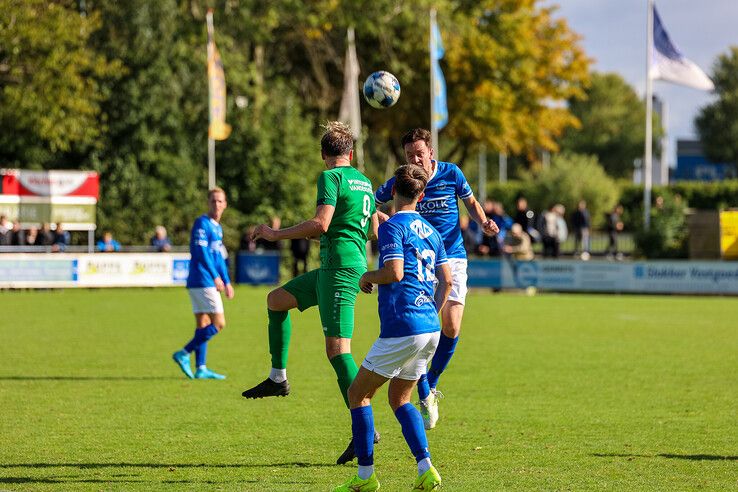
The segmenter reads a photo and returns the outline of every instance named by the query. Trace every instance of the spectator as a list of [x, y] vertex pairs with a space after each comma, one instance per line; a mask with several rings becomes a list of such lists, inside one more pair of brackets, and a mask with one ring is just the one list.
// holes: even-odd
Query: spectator
[[0, 246], [7, 246], [11, 244], [13, 223], [9, 221], [5, 215], [0, 215]]
[[504, 208], [500, 202], [489, 200], [485, 201], [484, 210], [487, 217], [495, 222], [498, 227], [499, 231], [495, 236], [483, 236], [480, 250], [484, 250], [490, 256], [501, 256], [503, 251], [503, 245], [505, 236], [513, 223], [513, 219], [505, 214]]
[[504, 253], [512, 256], [515, 260], [522, 261], [529, 261], [534, 259], [534, 255], [530, 238], [523, 230], [522, 226], [516, 223], [511, 226], [509, 233], [505, 237], [503, 248]]
[[462, 235], [462, 239], [464, 243], [464, 248], [468, 255], [476, 254], [479, 243], [479, 236], [481, 235], [481, 231], [478, 225], [475, 221], [471, 221], [467, 215], [460, 215], [459, 219], [459, 223]]
[[150, 243], [156, 252], [167, 252], [171, 250], [172, 245], [168, 237], [167, 232], [165, 227], [161, 225], [157, 225], [155, 229], [155, 234], [152, 238]]
[[11, 245], [16, 246], [23, 246], [27, 245], [26, 239], [26, 235], [25, 231], [21, 227], [20, 222], [14, 222], [11, 233]]
[[540, 232], [542, 237], [543, 249], [543, 258], [558, 258], [560, 246], [560, 233], [559, 229], [560, 225], [559, 216], [556, 205], [552, 205], [548, 210], [541, 215], [541, 228]]
[[[260, 238], [256, 240], [256, 249], [259, 250], [260, 249], [264, 251], [274, 251], [279, 252], [281, 249], [281, 241], [268, 241], [264, 239]], [[271, 218], [271, 222], [270, 227], [275, 230], [280, 229], [281, 223], [281, 219], [275, 216]]]
[[609, 238], [609, 242], [607, 250], [607, 256], [609, 260], [614, 258], [621, 260], [623, 256], [618, 250], [617, 240], [618, 238], [618, 234], [623, 230], [624, 226], [621, 219], [623, 211], [622, 205], [617, 204], [610, 213], [606, 214], [606, 227]]
[[55, 238], [55, 234], [51, 230], [49, 223], [44, 223], [41, 228], [39, 232], [39, 236], [36, 241], [36, 245], [45, 246], [52, 246], [54, 242]]
[[292, 239], [290, 245], [293, 258], [293, 268], [292, 266], [293, 277], [300, 275], [300, 263], [302, 266], [302, 274], [307, 273], [308, 269], [308, 255], [310, 247], [310, 240], [306, 238], [300, 238], [298, 239]]
[[38, 232], [38, 228], [34, 226], [31, 226], [26, 233], [25, 241], [26, 239], [26, 245], [31, 246], [35, 246], [40, 245], [40, 237]]
[[119, 242], [114, 239], [110, 231], [105, 231], [102, 240], [98, 241], [97, 246], [97, 250], [100, 252], [116, 252], [120, 251], [121, 246]]
[[580, 255], [581, 259], [586, 260], [590, 259], [590, 236], [591, 220], [589, 210], [588, 212], [586, 201], [580, 199], [577, 209], [572, 215], [571, 219], [574, 232], [575, 241], [574, 246], [574, 253]]
[[557, 215], [557, 237], [559, 245], [564, 244], [568, 237], [568, 229], [567, 224], [565, 218], [565, 207], [561, 204], [557, 204], [553, 207]]
[[52, 247], [52, 252], [64, 252], [66, 248], [70, 243], [70, 233], [64, 229], [62, 223], [57, 223], [55, 231], [54, 231]]
[[532, 242], [539, 242], [541, 239], [540, 235], [536, 227], [536, 220], [535, 213], [528, 208], [528, 203], [526, 198], [521, 196], [517, 199], [516, 206], [516, 213], [514, 217], [514, 223], [520, 224], [524, 232], [526, 232], [531, 239]]
[[256, 249], [256, 242], [252, 239], [255, 228], [253, 225], [245, 230], [241, 237], [239, 245], [239, 251], [254, 252]]

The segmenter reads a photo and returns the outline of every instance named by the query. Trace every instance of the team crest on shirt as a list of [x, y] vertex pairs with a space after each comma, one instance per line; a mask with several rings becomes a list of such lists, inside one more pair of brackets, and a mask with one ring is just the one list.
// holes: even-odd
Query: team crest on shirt
[[427, 295], [426, 295], [425, 291], [421, 291], [421, 292], [416, 298], [414, 302], [415, 305], [419, 307], [427, 303], [431, 303], [432, 299]]
[[420, 220], [414, 220], [410, 225], [411, 230], [417, 234], [422, 240], [432, 235], [434, 231], [429, 225]]

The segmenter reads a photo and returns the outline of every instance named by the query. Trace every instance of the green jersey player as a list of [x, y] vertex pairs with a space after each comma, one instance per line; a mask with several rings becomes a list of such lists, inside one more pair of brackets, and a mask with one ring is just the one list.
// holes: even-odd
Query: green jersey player
[[[321, 154], [327, 168], [318, 178], [317, 209], [313, 218], [286, 229], [275, 230], [265, 225], [258, 225], [253, 234], [255, 239], [261, 238], [271, 241], [320, 236], [321, 267], [300, 276], [269, 293], [267, 297], [269, 342], [272, 368], [268, 378], [242, 394], [246, 399], [288, 395], [290, 390], [286, 371], [291, 328], [289, 310], [297, 307], [300, 311], [318, 305], [325, 341], [326, 354], [336, 374], [341, 394], [348, 408], [347, 390], [359, 370], [351, 354], [351, 341], [354, 325], [354, 306], [361, 276], [367, 271], [366, 246], [370, 229], [376, 234], [378, 223], [372, 185], [369, 179], [350, 165], [353, 154], [353, 138], [348, 127], [340, 123], [333, 122], [328, 124], [321, 141]], [[349, 445], [349, 456], [342, 455], [339, 461], [353, 459], [353, 446]]]

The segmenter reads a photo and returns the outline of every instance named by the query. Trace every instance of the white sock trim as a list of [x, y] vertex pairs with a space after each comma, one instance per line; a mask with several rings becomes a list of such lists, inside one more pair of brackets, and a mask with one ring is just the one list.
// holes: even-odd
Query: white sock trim
[[430, 458], [424, 458], [417, 463], [418, 471], [418, 476], [422, 475], [430, 469], [432, 465], [431, 462]]
[[272, 368], [270, 372], [269, 378], [276, 383], [280, 383], [287, 380], [287, 373], [286, 368], [282, 369]]
[[374, 465], [370, 465], [366, 466], [359, 465], [357, 475], [363, 480], [365, 480], [369, 478], [374, 472]]

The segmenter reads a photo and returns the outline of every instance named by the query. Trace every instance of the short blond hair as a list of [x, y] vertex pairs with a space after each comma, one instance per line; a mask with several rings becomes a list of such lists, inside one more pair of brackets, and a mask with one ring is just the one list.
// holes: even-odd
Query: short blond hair
[[353, 137], [351, 129], [348, 125], [338, 121], [329, 121], [323, 126], [324, 133], [321, 139], [321, 151], [325, 156], [330, 157], [347, 156], [353, 149]]
[[227, 196], [225, 192], [222, 188], [218, 187], [214, 187], [208, 191], [208, 199], [210, 199], [213, 195], [217, 193], [222, 193], [227, 199]]

